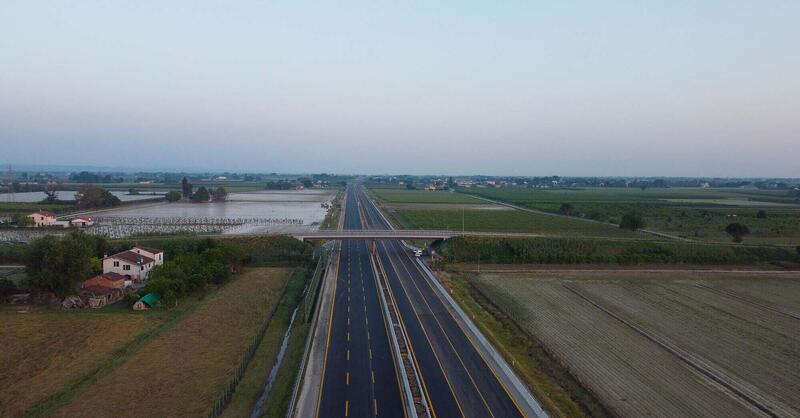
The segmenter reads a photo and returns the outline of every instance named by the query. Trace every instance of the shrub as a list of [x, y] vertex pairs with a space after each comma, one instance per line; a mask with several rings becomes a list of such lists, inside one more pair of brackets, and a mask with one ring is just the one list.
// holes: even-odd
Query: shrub
[[634, 210], [623, 215], [620, 222], [620, 228], [624, 229], [628, 229], [632, 231], [646, 227], [646, 223], [642, 215], [638, 211]]
[[765, 210], [759, 210], [756, 215], [756, 218], [761, 219], [765, 219], [767, 218], [767, 214]]
[[180, 200], [181, 198], [181, 193], [176, 191], [168, 191], [170, 192], [166, 193], [165, 198], [168, 202], [175, 202]]
[[749, 229], [746, 225], [739, 223], [730, 223], [725, 229], [726, 233], [728, 233], [733, 239], [733, 241], [738, 243], [743, 241], [744, 236], [750, 233]]
[[570, 203], [562, 203], [559, 208], [558, 212], [561, 214], [566, 215], [571, 215], [574, 209], [573, 205]]

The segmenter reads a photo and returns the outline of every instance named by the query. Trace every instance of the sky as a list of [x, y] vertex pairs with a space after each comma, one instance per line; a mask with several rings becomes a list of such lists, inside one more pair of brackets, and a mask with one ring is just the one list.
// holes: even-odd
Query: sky
[[3, 0], [0, 4], [0, 164], [47, 164], [234, 171], [437, 174], [800, 177], [800, 0], [549, 1], [282, 1], [87, 1]]

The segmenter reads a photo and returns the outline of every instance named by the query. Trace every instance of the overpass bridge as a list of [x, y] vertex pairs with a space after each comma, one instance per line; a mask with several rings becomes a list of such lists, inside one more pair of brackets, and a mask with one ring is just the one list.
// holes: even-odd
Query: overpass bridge
[[331, 240], [354, 239], [395, 240], [433, 240], [446, 239], [461, 235], [469, 235], [460, 232], [441, 230], [397, 230], [375, 229], [367, 230], [323, 230], [298, 233], [292, 233], [291, 235], [300, 240]]

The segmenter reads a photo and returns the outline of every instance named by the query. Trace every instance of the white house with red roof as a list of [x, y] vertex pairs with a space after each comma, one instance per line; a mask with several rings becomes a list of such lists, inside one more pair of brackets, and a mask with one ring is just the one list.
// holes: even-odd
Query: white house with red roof
[[159, 249], [143, 246], [138, 245], [133, 247], [130, 251], [146, 256], [154, 260], [156, 266], [163, 264], [164, 260], [164, 251]]
[[138, 252], [131, 250], [124, 251], [110, 256], [104, 257], [102, 262], [103, 266], [103, 273], [118, 273], [131, 279], [134, 284], [146, 281], [150, 271], [155, 266], [163, 263], [163, 251], [157, 250], [157, 253], [147, 252], [156, 256], [160, 255], [160, 262], [156, 265], [156, 259], [145, 255], [140, 247]]
[[26, 216], [31, 219], [33, 224], [35, 227], [52, 226], [56, 224], [56, 214], [52, 212], [44, 210], [40, 210]]

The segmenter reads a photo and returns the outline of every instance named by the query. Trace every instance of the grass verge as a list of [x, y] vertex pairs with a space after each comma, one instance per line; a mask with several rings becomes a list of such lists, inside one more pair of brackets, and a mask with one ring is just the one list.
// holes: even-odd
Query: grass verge
[[[289, 326], [292, 314], [300, 299], [304, 287], [309, 278], [309, 270], [304, 268], [296, 268], [293, 273], [285, 291], [274, 314], [271, 318], [265, 334], [256, 352], [246, 370], [222, 416], [227, 417], [236, 417], [249, 416], [256, 402], [262, 394], [267, 377], [275, 362], [284, 335]], [[292, 387], [293, 381], [277, 379], [272, 390], [272, 394], [284, 386]]]

